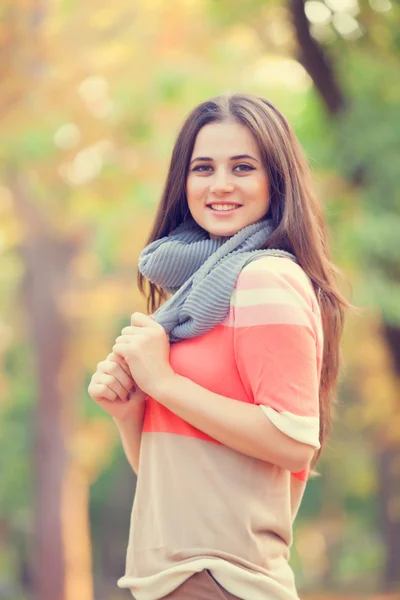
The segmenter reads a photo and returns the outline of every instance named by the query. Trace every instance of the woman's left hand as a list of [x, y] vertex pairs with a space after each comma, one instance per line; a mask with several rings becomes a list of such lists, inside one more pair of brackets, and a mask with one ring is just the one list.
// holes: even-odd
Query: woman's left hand
[[125, 327], [121, 333], [112, 349], [114, 353], [124, 358], [128, 365], [134, 380], [145, 393], [153, 397], [162, 386], [164, 381], [168, 380], [175, 375], [169, 361], [170, 344], [168, 335], [162, 326], [143, 313], [136, 312], [131, 315], [131, 326]]

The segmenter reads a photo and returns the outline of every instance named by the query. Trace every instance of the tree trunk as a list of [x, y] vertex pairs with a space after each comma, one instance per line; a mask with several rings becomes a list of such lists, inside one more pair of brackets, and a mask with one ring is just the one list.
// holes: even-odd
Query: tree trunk
[[382, 592], [398, 592], [400, 588], [400, 480], [399, 472], [400, 458], [400, 452], [398, 448], [392, 447], [378, 453], [377, 459], [377, 466], [379, 473], [379, 487], [378, 491], [380, 512], [381, 529], [386, 546], [388, 548], [384, 570], [382, 584]]
[[27, 188], [26, 182], [20, 174], [13, 173], [9, 181], [25, 232], [25, 241], [21, 250], [26, 269], [22, 287], [23, 300], [29, 320], [27, 325], [30, 330], [35, 371], [37, 375], [35, 429], [34, 467], [35, 479], [35, 532], [34, 555], [34, 585], [35, 595], [38, 600], [64, 600], [64, 564], [61, 517], [62, 489], [67, 460], [65, 444], [66, 431], [63, 427], [62, 398], [58, 384], [58, 378], [62, 365], [67, 332], [57, 304], [57, 293], [61, 275], [67, 272], [69, 258], [67, 252], [62, 252], [59, 244], [49, 236], [46, 225], [35, 208]]
[[55, 238], [32, 198], [25, 178], [18, 171], [9, 174], [9, 186], [12, 191], [25, 237], [21, 252], [26, 269], [22, 287], [22, 291], [31, 337], [35, 371], [37, 375], [34, 464], [35, 482], [35, 504], [34, 579], [34, 593], [37, 600], [90, 600], [92, 596], [91, 556], [88, 510], [89, 480], [77, 462], [70, 459], [66, 442], [73, 436], [76, 419], [74, 400], [76, 394], [74, 377], [70, 376], [67, 396], [61, 384], [63, 364], [67, 361], [69, 334], [68, 325], [59, 308], [60, 300], [68, 284], [68, 273], [70, 262], [76, 250], [74, 243]]
[[304, 10], [304, 0], [290, 0], [290, 5], [294, 29], [298, 44], [298, 59], [307, 71], [310, 76], [330, 115], [336, 115], [345, 109], [346, 105], [345, 98], [340, 86], [335, 76], [332, 62], [323, 49], [311, 35], [309, 27], [309, 23]]
[[[400, 448], [391, 446], [378, 455], [380, 511], [382, 529], [385, 541], [388, 549], [383, 582], [385, 592], [399, 591], [400, 587]], [[398, 378], [400, 377], [400, 328], [387, 325], [383, 327], [384, 336], [390, 349], [395, 371]], [[400, 412], [400, 388], [397, 397], [399, 414]]]
[[[13, 195], [24, 238], [20, 251], [25, 267], [25, 272], [21, 291], [27, 315], [27, 327], [30, 332], [37, 388], [31, 393], [37, 397], [35, 420], [35, 445], [33, 455], [35, 482], [35, 498], [34, 547], [32, 572], [34, 593], [37, 600], [92, 600], [93, 590], [88, 506], [89, 482], [87, 477], [69, 457], [66, 444], [76, 421], [72, 397], [66, 398], [62, 381], [62, 367], [68, 351], [69, 327], [60, 309], [60, 299], [66, 287], [69, 264], [77, 248], [74, 242], [57, 239], [44, 213], [40, 211], [19, 166], [11, 165], [6, 168], [6, 180]], [[3, 117], [19, 104], [26, 104], [30, 111], [30, 94], [36, 90], [46, 72], [42, 33], [47, 7], [46, 0], [23, 2], [19, 0], [5, 0], [3, 15], [3, 29], [8, 33], [0, 40], [0, 72], [5, 83], [0, 108]], [[79, 535], [69, 535], [76, 525]]]

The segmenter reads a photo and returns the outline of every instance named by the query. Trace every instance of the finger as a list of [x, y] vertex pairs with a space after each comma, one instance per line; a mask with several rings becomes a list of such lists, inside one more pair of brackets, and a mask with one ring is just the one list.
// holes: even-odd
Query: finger
[[125, 359], [125, 361], [129, 351], [129, 345], [124, 343], [115, 343], [112, 349], [115, 354]]
[[134, 326], [130, 325], [132, 326], [127, 326], [122, 329], [121, 332], [122, 335], [131, 335], [129, 336], [137, 335], [143, 328], [144, 327]]
[[89, 393], [95, 401], [99, 401], [103, 400], [114, 401], [118, 399], [118, 395], [111, 389], [105, 384], [101, 383], [92, 383], [89, 387]]
[[116, 343], [125, 344], [129, 345], [135, 342], [140, 338], [141, 338], [147, 334], [143, 333], [143, 328], [139, 329], [138, 327], [137, 329], [138, 332], [133, 335], [121, 335], [116, 338]]
[[108, 375], [115, 377], [127, 392], [132, 388], [133, 384], [133, 380], [129, 370], [129, 375], [126, 373], [118, 361], [112, 360], [107, 360], [100, 364], [102, 365], [99, 368], [100, 371]]
[[146, 327], [155, 327], [157, 328], [161, 326], [159, 324], [155, 322], [154, 318], [151, 317], [139, 312], [134, 312], [131, 316], [131, 326]]
[[111, 353], [107, 356], [106, 360], [109, 360], [117, 363], [124, 371], [131, 379], [131, 373], [128, 365], [125, 359], [112, 353]]
[[122, 344], [129, 344], [134, 340], [134, 336], [130, 335], [121, 335], [116, 338], [115, 343]]
[[[131, 315], [131, 326], [134, 327], [143, 328], [147, 327], [158, 331], [163, 330], [167, 335], [169, 340], [169, 335], [165, 328], [155, 320], [154, 315], [148, 316], [142, 313], [136, 312]], [[137, 332], [134, 333], [137, 335]]]
[[112, 375], [105, 373], [100, 372], [96, 379], [96, 383], [98, 384], [107, 386], [111, 391], [115, 393], [116, 396], [123, 400], [127, 398], [129, 394], [129, 390], [133, 385], [129, 385], [127, 389], [123, 386], [117, 378]]

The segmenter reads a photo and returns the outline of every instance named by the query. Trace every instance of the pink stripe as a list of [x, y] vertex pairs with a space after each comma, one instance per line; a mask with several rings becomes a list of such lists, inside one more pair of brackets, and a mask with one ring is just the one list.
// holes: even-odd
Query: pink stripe
[[[319, 405], [317, 395], [315, 391], [316, 385], [312, 381], [308, 389], [305, 385], [294, 387], [286, 386], [288, 393], [292, 393], [291, 397], [280, 396], [279, 389], [276, 394], [274, 392], [256, 397], [254, 403], [257, 405], [262, 404], [269, 407], [278, 412], [284, 412], [290, 420], [290, 415], [297, 417], [305, 417], [307, 423], [307, 417], [319, 417]], [[276, 389], [276, 382], [272, 382], [271, 387], [274, 386]]]
[[250, 398], [257, 404], [265, 404], [278, 411], [288, 411], [294, 414], [307, 415], [315, 415], [318, 404], [318, 373], [317, 368], [315, 342], [308, 330], [303, 327], [276, 325], [267, 327], [235, 329], [235, 352], [238, 369], [244, 386]]

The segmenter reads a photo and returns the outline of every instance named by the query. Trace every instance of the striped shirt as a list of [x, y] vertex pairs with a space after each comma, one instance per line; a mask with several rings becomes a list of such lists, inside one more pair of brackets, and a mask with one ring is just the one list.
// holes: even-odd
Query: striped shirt
[[[132, 512], [125, 573], [118, 581], [118, 587], [130, 589], [136, 600], [158, 600], [174, 590], [195, 572], [208, 569], [225, 589], [245, 600], [298, 600], [293, 571], [288, 563], [292, 541], [292, 527], [307, 484], [310, 467], [296, 474], [268, 462], [242, 454], [224, 445], [185, 421], [148, 395], [142, 433], [138, 478]], [[301, 267], [288, 258], [264, 256], [246, 265], [239, 274], [231, 299], [229, 312], [223, 322], [206, 334], [171, 344], [170, 363], [175, 372], [218, 394], [240, 401], [258, 405], [264, 416], [286, 435], [319, 449], [319, 404], [318, 395], [322, 361], [323, 335], [320, 310], [311, 282]]]

